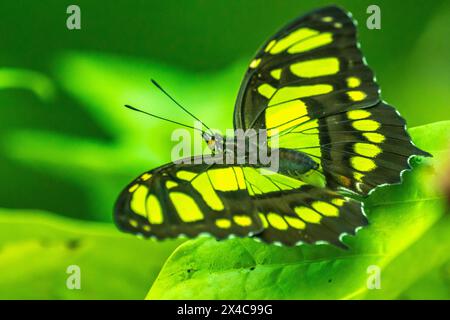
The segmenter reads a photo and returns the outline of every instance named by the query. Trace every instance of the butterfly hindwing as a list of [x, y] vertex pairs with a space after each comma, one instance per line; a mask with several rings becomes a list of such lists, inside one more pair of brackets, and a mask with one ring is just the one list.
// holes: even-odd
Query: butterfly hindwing
[[320, 188], [309, 185], [305, 185], [298, 189], [288, 192], [284, 192], [281, 196], [276, 193], [257, 198], [256, 203], [260, 217], [265, 227], [264, 231], [256, 236], [266, 242], [275, 242], [287, 245], [295, 245], [301, 243], [329, 243], [341, 247], [346, 247], [341, 241], [342, 235], [347, 234], [354, 235], [357, 229], [367, 224], [367, 220], [362, 210], [361, 203], [342, 196], [326, 188]]
[[316, 187], [294, 178], [280, 174], [275, 174], [262, 169], [248, 167], [243, 169], [248, 189], [264, 227], [264, 231], [254, 236], [270, 243], [279, 243], [287, 245], [295, 245], [301, 243], [314, 243], [327, 242], [341, 247], [345, 247], [341, 241], [342, 234], [354, 234], [357, 229], [367, 224], [361, 203], [341, 195], [327, 188]]
[[358, 110], [349, 111], [324, 118], [319, 120], [319, 125], [325, 129], [320, 132], [321, 152], [321, 164], [329, 187], [333, 189], [345, 188], [356, 192], [365, 195], [378, 186], [385, 184], [393, 184], [401, 182], [401, 174], [403, 170], [410, 168], [409, 160], [412, 155], [430, 156], [429, 154], [415, 147], [409, 135], [405, 129], [406, 124], [403, 118], [399, 116], [396, 110], [382, 101], [373, 106]]
[[252, 235], [266, 242], [290, 245], [301, 243], [329, 242], [345, 248], [340, 239], [343, 233], [354, 234], [355, 230], [367, 223], [360, 203], [342, 196], [326, 188], [318, 188], [281, 174], [262, 172], [256, 167], [219, 164], [170, 164], [143, 174], [129, 185], [120, 195], [115, 208], [115, 220], [120, 229], [147, 237], [155, 237], [159, 239], [176, 237], [182, 235], [193, 237], [203, 233], [210, 234], [221, 240], [231, 235], [242, 236]]
[[316, 161], [328, 187], [334, 189], [343, 188], [364, 195], [379, 185], [399, 182], [401, 172], [409, 168], [408, 159], [413, 155], [429, 155], [413, 145], [405, 127], [405, 121], [394, 108], [380, 101], [379, 90], [372, 72], [366, 64], [357, 42], [355, 25], [349, 14], [337, 7], [327, 7], [296, 20], [267, 41], [251, 63], [243, 82], [236, 102], [234, 123], [236, 128], [267, 129], [270, 147], [273, 138], [277, 138], [279, 147], [291, 149], [305, 153]]

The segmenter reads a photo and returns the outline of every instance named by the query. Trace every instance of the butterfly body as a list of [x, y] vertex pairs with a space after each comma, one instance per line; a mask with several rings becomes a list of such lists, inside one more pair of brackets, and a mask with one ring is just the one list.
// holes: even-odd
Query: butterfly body
[[277, 149], [279, 153], [279, 172], [294, 178], [301, 178], [301, 176], [307, 173], [311, 170], [315, 170], [319, 168], [319, 164], [313, 160], [310, 156], [303, 152], [285, 148]]
[[[159, 167], [143, 174], [128, 185], [119, 196], [114, 209], [114, 219], [120, 230], [159, 239], [175, 237], [182, 235], [193, 237], [206, 233], [220, 239], [232, 236], [252, 236], [265, 242], [287, 245], [329, 243], [343, 248], [342, 235], [353, 234], [368, 223], [362, 203], [342, 193], [366, 196], [378, 186], [401, 182], [401, 173], [410, 168], [409, 161], [412, 156], [431, 156], [413, 144], [406, 130], [406, 123], [395, 108], [382, 101], [373, 73], [366, 63], [356, 39], [356, 26], [349, 13], [339, 7], [329, 6], [312, 12], [295, 20], [280, 30], [263, 45], [249, 65], [236, 100], [234, 119], [235, 137], [229, 139], [204, 132], [203, 137], [211, 151], [211, 155], [199, 155]], [[278, 160], [278, 165], [274, 171], [273, 160]]]
[[[206, 134], [203, 135], [206, 143], [212, 152], [212, 155], [218, 163], [237, 164], [252, 166], [255, 168], [266, 168], [286, 175], [295, 178], [299, 178], [303, 175], [311, 170], [315, 170], [319, 168], [319, 164], [304, 152], [286, 148], [273, 148], [267, 147], [266, 134], [264, 130], [258, 134], [254, 130], [249, 133], [237, 130], [235, 137], [224, 137], [215, 133], [214, 135]], [[190, 162], [190, 158], [179, 161], [182, 163]], [[276, 164], [270, 162], [270, 160], [277, 161]]]

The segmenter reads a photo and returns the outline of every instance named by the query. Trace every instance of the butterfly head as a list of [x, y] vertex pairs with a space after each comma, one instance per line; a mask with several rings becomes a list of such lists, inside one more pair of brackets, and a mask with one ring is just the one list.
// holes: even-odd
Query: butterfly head
[[223, 144], [224, 140], [222, 136], [216, 133], [212, 134], [211, 134], [207, 132], [203, 132], [202, 136], [210, 150], [215, 153], [223, 152]]

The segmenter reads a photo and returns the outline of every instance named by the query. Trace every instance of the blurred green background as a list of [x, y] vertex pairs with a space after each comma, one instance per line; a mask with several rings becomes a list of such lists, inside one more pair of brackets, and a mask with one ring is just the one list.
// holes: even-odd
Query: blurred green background
[[[220, 1], [193, 0], [143, 1], [28, 1], [1, 1], [0, 6], [0, 177], [0, 207], [4, 208], [2, 220], [27, 224], [26, 216], [42, 227], [46, 215], [56, 219], [71, 218], [84, 221], [103, 222], [99, 228], [106, 227], [110, 236], [131, 241], [131, 236], [121, 234], [111, 225], [113, 204], [120, 190], [141, 172], [170, 161], [172, 125], [134, 113], [122, 107], [126, 103], [184, 122], [192, 121], [149, 83], [149, 78], [155, 78], [172, 94], [211, 127], [222, 129], [231, 128], [234, 102], [246, 66], [261, 43], [288, 21], [308, 11], [331, 3], [327, 1], [272, 0]], [[334, 1], [351, 12], [359, 23], [358, 30], [362, 49], [381, 86], [383, 99], [395, 106], [407, 120], [409, 127], [449, 119], [450, 46], [449, 39], [450, 2], [442, 0], [384, 1]], [[141, 272], [149, 280], [129, 292], [94, 294], [88, 297], [140, 298], [144, 296], [166, 257], [179, 242], [168, 242], [160, 247], [138, 241], [136, 245], [153, 258]], [[369, 30], [365, 27], [366, 9], [371, 3], [381, 6], [382, 30]], [[66, 7], [76, 3], [81, 9], [81, 30], [67, 30], [66, 25]], [[18, 243], [27, 237], [67, 242], [72, 236], [59, 237], [39, 231], [39, 236], [31, 237], [27, 230], [14, 237]], [[47, 291], [37, 286], [37, 295], [50, 298], [87, 297]], [[137, 254], [124, 249], [120, 259], [137, 261]], [[13, 297], [36, 297], [21, 292]], [[34, 260], [24, 258], [32, 268]], [[133, 272], [124, 266], [120, 271]], [[15, 230], [13, 225], [3, 230]], [[11, 296], [0, 293], [3, 299]]]

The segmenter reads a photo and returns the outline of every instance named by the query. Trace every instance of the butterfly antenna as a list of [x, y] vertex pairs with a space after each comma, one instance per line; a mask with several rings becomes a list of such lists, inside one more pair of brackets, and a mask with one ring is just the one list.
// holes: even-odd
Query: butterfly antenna
[[124, 105], [125, 107], [138, 112], [151, 116], [158, 119], [173, 123], [184, 127], [200, 131], [203, 135], [205, 133], [204, 131], [198, 128], [188, 125], [172, 120], [156, 115], [145, 111], [141, 110], [129, 105]]
[[178, 106], [184, 111], [196, 120], [198, 121], [212, 133], [212, 130], [202, 121], [193, 114], [179, 103], [153, 79], [150, 81], [170, 99]]

